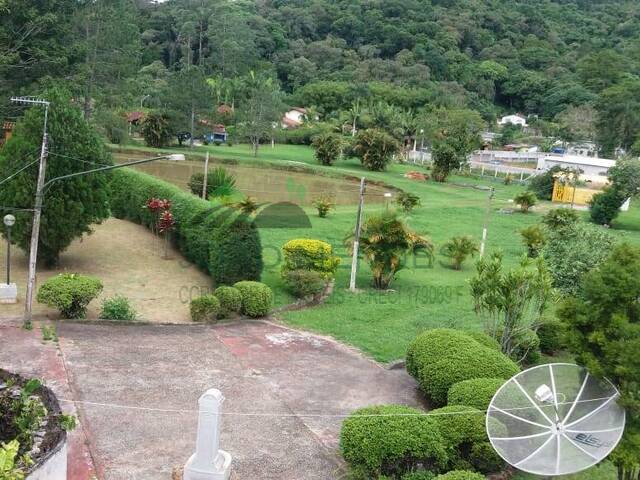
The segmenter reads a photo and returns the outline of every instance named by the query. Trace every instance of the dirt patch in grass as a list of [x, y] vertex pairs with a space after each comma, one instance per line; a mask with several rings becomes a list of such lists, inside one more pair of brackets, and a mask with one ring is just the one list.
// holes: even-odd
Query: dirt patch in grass
[[[117, 294], [128, 297], [142, 320], [156, 322], [185, 323], [191, 322], [189, 314], [189, 299], [211, 290], [211, 278], [185, 260], [179, 252], [171, 249], [167, 259], [163, 259], [164, 243], [144, 227], [125, 221], [112, 218], [97, 226], [93, 234], [76, 241], [61, 255], [59, 265], [54, 269], [39, 268], [37, 282], [41, 284], [50, 277], [62, 272], [80, 273], [97, 277], [104, 283], [104, 289], [101, 295], [89, 305], [87, 318], [97, 319], [103, 299]], [[27, 258], [23, 252], [14, 246], [12, 250], [12, 281], [18, 284], [19, 303], [15, 305], [0, 305], [0, 317], [15, 317], [23, 314], [26, 289]], [[58, 319], [58, 313], [45, 305], [34, 303], [34, 314]], [[6, 242], [3, 238], [0, 242], [0, 259], [5, 260]], [[5, 281], [4, 261], [2, 261], [2, 281]]]

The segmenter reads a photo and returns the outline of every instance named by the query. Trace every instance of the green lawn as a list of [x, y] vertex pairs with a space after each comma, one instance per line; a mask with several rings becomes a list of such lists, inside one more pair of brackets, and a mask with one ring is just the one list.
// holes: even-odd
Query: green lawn
[[[468, 262], [461, 271], [455, 271], [441, 264], [443, 257], [438, 255], [434, 265], [429, 266], [423, 258], [408, 258], [409, 267], [399, 273], [390, 292], [381, 292], [370, 288], [370, 272], [366, 264], [362, 263], [357, 280], [361, 293], [348, 293], [350, 259], [342, 239], [354, 229], [356, 205], [339, 207], [324, 219], [318, 218], [313, 208], [306, 208], [313, 229], [260, 229], [264, 248], [265, 268], [263, 278], [275, 291], [277, 304], [282, 305], [291, 301], [280, 278], [280, 247], [291, 238], [315, 238], [330, 242], [343, 261], [336, 277], [336, 289], [326, 304], [315, 308], [281, 314], [282, 320], [290, 325], [329, 335], [359, 348], [379, 361], [388, 361], [403, 357], [408, 344], [418, 333], [427, 328], [447, 326], [463, 329], [482, 329], [481, 323], [472, 310], [467, 281], [474, 271], [473, 262]], [[229, 147], [221, 146], [198, 147], [195, 151], [183, 150], [201, 156], [208, 149], [215, 158], [226, 158], [257, 166], [280, 165], [301, 162], [318, 172], [361, 177], [384, 182], [419, 195], [422, 205], [406, 218], [410, 226], [420, 233], [430, 235], [437, 247], [453, 236], [466, 234], [480, 240], [487, 207], [488, 191], [472, 187], [476, 185], [492, 185], [497, 190], [488, 215], [489, 232], [487, 252], [502, 250], [507, 264], [515, 264], [524, 252], [518, 231], [526, 226], [539, 221], [542, 213], [505, 213], [514, 207], [510, 201], [522, 186], [455, 176], [446, 184], [408, 180], [402, 176], [405, 172], [422, 168], [411, 165], [394, 164], [385, 172], [368, 172], [355, 160], [342, 161], [331, 167], [317, 165], [310, 147], [279, 145], [262, 147], [256, 160], [246, 145]], [[630, 212], [622, 213], [613, 233], [640, 245], [640, 209], [635, 203]], [[373, 204], [365, 202], [365, 217], [385, 209], [384, 203]], [[552, 204], [546, 203], [539, 207], [545, 211]]]

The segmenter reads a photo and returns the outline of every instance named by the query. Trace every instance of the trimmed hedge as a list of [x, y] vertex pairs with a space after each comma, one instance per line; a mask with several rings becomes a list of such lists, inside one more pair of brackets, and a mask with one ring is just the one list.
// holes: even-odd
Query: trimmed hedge
[[287, 272], [297, 270], [309, 270], [317, 272], [326, 278], [333, 278], [340, 262], [339, 257], [333, 255], [332, 246], [328, 243], [323, 241], [312, 239], [294, 239], [289, 241], [283, 246], [284, 262], [282, 268], [282, 274], [286, 275]]
[[474, 378], [456, 383], [449, 389], [448, 396], [448, 405], [464, 405], [476, 408], [483, 411], [487, 409], [491, 400], [499, 388], [504, 384], [506, 380], [501, 378]]
[[[489, 443], [485, 427], [485, 416], [484, 411], [467, 406], [459, 405], [452, 405], [434, 410], [430, 413], [443, 415], [434, 415], [441, 434], [450, 453], [449, 468], [454, 469], [458, 468], [478, 470], [484, 473], [493, 473], [499, 471], [504, 467], [504, 463], [499, 456], [491, 447], [488, 451], [485, 445]], [[456, 414], [461, 412], [469, 413], [464, 415]]]
[[69, 273], [58, 275], [48, 279], [41, 285], [37, 293], [37, 301], [59, 310], [63, 318], [70, 319], [85, 318], [87, 305], [99, 295], [103, 288], [103, 285], [100, 280], [96, 278], [73, 273]]
[[466, 470], [454, 470], [438, 476], [433, 480], [486, 480], [486, 477], [484, 475], [474, 472]]
[[230, 286], [220, 286], [214, 292], [214, 294], [218, 299], [220, 303], [220, 308], [219, 317], [224, 318], [233, 313], [240, 313], [242, 306], [242, 296], [239, 290]]
[[248, 217], [229, 207], [203, 200], [173, 185], [142, 172], [126, 168], [114, 171], [111, 176], [110, 189], [110, 205], [113, 216], [140, 224], [150, 228], [156, 223], [157, 219], [151, 211], [143, 207], [152, 197], [172, 200], [171, 210], [176, 221], [176, 227], [172, 233], [174, 241], [185, 257], [209, 273], [217, 284], [230, 284], [243, 280], [260, 280], [263, 266], [261, 244], [258, 230]]
[[239, 289], [242, 299], [242, 313], [254, 318], [263, 317], [269, 314], [273, 306], [273, 293], [270, 287], [263, 283], [251, 281], [242, 281], [233, 285], [238, 291]]
[[413, 472], [409, 473], [402, 476], [402, 480], [434, 480], [436, 474], [430, 471], [426, 470], [420, 470]]
[[220, 311], [220, 301], [215, 295], [204, 295], [203, 296], [196, 298], [191, 301], [190, 308], [191, 319], [196, 322], [207, 321], [215, 321]]
[[425, 365], [437, 362], [454, 349], [463, 348], [466, 346], [476, 346], [479, 344], [465, 333], [458, 330], [443, 328], [428, 330], [417, 336], [409, 346], [406, 356], [406, 370], [413, 376], [417, 378], [419, 375], [419, 370]]
[[349, 465], [356, 478], [377, 478], [381, 475], [388, 475], [394, 478], [413, 471], [418, 467], [439, 470], [447, 464], [448, 456], [436, 420], [423, 414], [421, 410], [399, 405], [383, 405], [363, 408], [356, 411], [343, 422], [340, 437], [340, 448], [342, 456]]
[[492, 349], [497, 351], [501, 351], [500, 343], [496, 339], [491, 337], [485, 333], [477, 331], [465, 331], [464, 333], [472, 338], [484, 346]]
[[447, 353], [440, 361], [423, 366], [419, 373], [418, 383], [431, 402], [432, 406], [441, 406], [446, 403], [448, 391], [452, 385], [461, 381], [476, 378], [509, 378], [519, 372], [518, 366], [511, 360], [501, 353], [482, 346], [474, 341], [475, 345], [468, 345], [463, 348], [457, 348]]

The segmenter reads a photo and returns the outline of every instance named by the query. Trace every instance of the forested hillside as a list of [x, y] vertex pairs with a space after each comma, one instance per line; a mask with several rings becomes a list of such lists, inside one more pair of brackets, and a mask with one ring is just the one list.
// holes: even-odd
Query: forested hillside
[[75, 0], [0, 0], [0, 116], [11, 112], [5, 101], [12, 94], [37, 92], [46, 82], [64, 80], [84, 106], [87, 115], [146, 107], [165, 108], [183, 113], [184, 118], [214, 112], [217, 104], [241, 104], [248, 94], [247, 79], [251, 74], [270, 79], [281, 91], [284, 104], [312, 107], [322, 119], [349, 117], [349, 111], [363, 104], [382, 104], [398, 109], [427, 112], [438, 108], [475, 110], [488, 122], [505, 111], [539, 115], [542, 127], [554, 128], [569, 137], [589, 137], [596, 126], [604, 152], [620, 146], [628, 150], [637, 139], [640, 123], [640, 3], [635, 0], [313, 0], [276, 1], [172, 0], [157, 4], [132, 0], [79, 1]]

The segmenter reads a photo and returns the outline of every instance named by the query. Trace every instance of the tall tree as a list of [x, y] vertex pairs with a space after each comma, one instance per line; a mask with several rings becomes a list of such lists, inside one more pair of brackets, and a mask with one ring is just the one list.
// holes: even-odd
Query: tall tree
[[250, 24], [251, 15], [245, 3], [228, 0], [224, 0], [215, 3], [209, 22], [208, 37], [210, 52], [210, 59], [214, 69], [220, 71], [223, 77], [227, 78], [247, 73], [254, 66], [257, 57], [256, 52], [255, 35]]
[[640, 133], [640, 80], [628, 80], [602, 91], [596, 106], [598, 113], [597, 128], [599, 141], [604, 155], [612, 156], [616, 148], [621, 147], [626, 150], [630, 149]]
[[565, 301], [557, 314], [568, 327], [567, 338], [577, 363], [586, 367], [591, 374], [601, 378], [606, 377], [618, 387], [621, 393], [621, 405], [627, 409], [627, 423], [622, 441], [610, 457], [618, 469], [618, 478], [624, 480], [636, 480], [640, 472], [640, 358], [637, 353], [640, 348], [640, 264], [640, 249], [625, 244], [616, 248], [605, 262], [586, 275], [576, 296]]
[[[41, 220], [39, 259], [50, 265], [55, 264], [59, 256], [71, 243], [74, 239], [91, 232], [91, 225], [109, 217], [107, 185], [108, 179], [105, 173], [97, 173], [54, 183], [46, 192]], [[47, 171], [47, 180], [64, 175], [94, 168], [98, 165], [111, 164], [111, 159], [102, 140], [83, 118], [79, 109], [72, 105], [70, 95], [59, 91], [49, 91], [45, 96], [52, 102], [49, 113], [50, 160]], [[32, 108], [16, 126], [15, 133], [0, 152], [0, 178], [5, 178], [37, 159], [42, 137], [43, 119], [43, 109]], [[36, 186], [37, 162], [0, 188], [0, 205], [20, 208], [15, 214], [17, 220], [12, 233], [12, 240], [23, 250], [28, 251], [32, 227], [31, 214], [28, 210], [33, 208]]]
[[245, 78], [247, 96], [241, 104], [239, 114], [241, 120], [240, 127], [241, 132], [250, 142], [253, 148], [254, 156], [257, 156], [261, 140], [271, 136], [274, 128], [280, 120], [284, 107], [282, 101], [281, 92], [277, 84], [272, 78], [257, 74], [252, 71]]
[[84, 59], [79, 68], [78, 79], [82, 85], [82, 92], [77, 92], [84, 97], [84, 114], [87, 119], [91, 117], [94, 103], [99, 100], [112, 107], [122, 104], [122, 87], [126, 79], [137, 73], [140, 63], [140, 37], [137, 16], [138, 10], [134, 0], [83, 0], [77, 12], [76, 21], [79, 48]]

